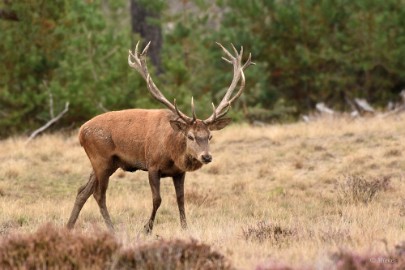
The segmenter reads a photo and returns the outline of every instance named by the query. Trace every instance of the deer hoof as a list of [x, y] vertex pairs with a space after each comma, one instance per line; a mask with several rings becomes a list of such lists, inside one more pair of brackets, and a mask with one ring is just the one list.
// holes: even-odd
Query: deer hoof
[[143, 229], [144, 234], [149, 235], [152, 233], [152, 229], [149, 224], [150, 223], [146, 224], [144, 227], [144, 231]]

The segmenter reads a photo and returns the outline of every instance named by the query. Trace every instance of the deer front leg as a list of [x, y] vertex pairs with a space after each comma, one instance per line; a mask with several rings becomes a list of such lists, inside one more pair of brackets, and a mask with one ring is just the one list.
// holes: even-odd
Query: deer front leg
[[187, 225], [185, 212], [184, 201], [184, 189], [185, 173], [183, 173], [173, 177], [173, 181], [176, 193], [177, 202], [179, 210], [180, 217], [180, 221], [182, 229], [187, 229]]
[[153, 205], [152, 213], [148, 222], [144, 227], [144, 230], [146, 234], [150, 234], [152, 232], [155, 216], [158, 209], [160, 205], [162, 200], [160, 194], [160, 173], [157, 171], [149, 171], [149, 181], [152, 193]]

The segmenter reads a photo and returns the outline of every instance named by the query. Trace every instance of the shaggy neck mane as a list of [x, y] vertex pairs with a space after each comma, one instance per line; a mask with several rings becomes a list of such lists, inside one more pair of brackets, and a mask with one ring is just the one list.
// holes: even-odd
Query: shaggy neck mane
[[186, 171], [194, 171], [202, 167], [203, 164], [199, 161], [193, 157], [189, 155], [184, 155], [183, 158], [183, 162], [185, 170]]

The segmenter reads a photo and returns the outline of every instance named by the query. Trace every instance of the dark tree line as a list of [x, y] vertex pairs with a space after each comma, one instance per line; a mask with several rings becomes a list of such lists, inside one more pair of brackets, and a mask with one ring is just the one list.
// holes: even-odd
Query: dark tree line
[[398, 94], [405, 86], [405, 0], [321, 0], [251, 0], [199, 0], [175, 1], [119, 0], [115, 1], [95, 0], [50, 1], [40, 0], [25, 0], [17, 1], [3, 0], [0, 6], [0, 136], [29, 132], [42, 125], [49, 119], [50, 106], [49, 98], [52, 94], [54, 111], [62, 111], [66, 102], [71, 102], [69, 111], [54, 128], [78, 126], [91, 117], [104, 111], [136, 107], [160, 107], [147, 93], [144, 81], [127, 66], [127, 53], [140, 39], [143, 46], [151, 39], [150, 57], [156, 82], [169, 98], [175, 98], [184, 111], [188, 110], [190, 97], [195, 97], [198, 116], [202, 118], [211, 113], [210, 101], [217, 103], [232, 78], [232, 70], [221, 59], [221, 52], [215, 43], [243, 45], [246, 51], [251, 51], [257, 65], [246, 72], [247, 86], [246, 92], [231, 112], [235, 120], [256, 119], [268, 121], [294, 119], [302, 113], [312, 110], [317, 102], [324, 102], [334, 109], [348, 109], [348, 100], [358, 97], [366, 99], [373, 105], [382, 107], [398, 98]]

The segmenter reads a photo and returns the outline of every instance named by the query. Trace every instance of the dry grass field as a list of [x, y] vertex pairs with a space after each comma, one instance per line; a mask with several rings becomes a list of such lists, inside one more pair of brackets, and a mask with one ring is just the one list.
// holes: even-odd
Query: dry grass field
[[[158, 212], [153, 233], [150, 237], [141, 233], [151, 211], [151, 193], [145, 172], [127, 173], [119, 170], [111, 177], [107, 198], [110, 213], [117, 230], [117, 236], [125, 246], [137, 242], [154, 241], [158, 238], [169, 239], [197, 239], [212, 246], [230, 259], [234, 266], [240, 269], [252, 269], [275, 261], [295, 267], [305, 266], [311, 269], [331, 269], [333, 253], [343, 250], [365, 253], [385, 254], [405, 239], [405, 139], [405, 116], [382, 119], [378, 117], [357, 119], [322, 119], [309, 123], [299, 123], [261, 127], [250, 127], [246, 125], [234, 125], [215, 133], [212, 142], [213, 162], [197, 172], [188, 173], [186, 177], [186, 210], [189, 226], [187, 231], [181, 231], [174, 189], [170, 178], [162, 179], [162, 204]], [[34, 232], [43, 224], [49, 222], [57, 226], [64, 226], [70, 214], [78, 187], [87, 181], [90, 171], [90, 164], [83, 150], [80, 146], [76, 135], [56, 134], [41, 136], [25, 146], [25, 138], [10, 138], [0, 142], [0, 237], [18, 232]], [[95, 228], [106, 230], [95, 200], [91, 197], [83, 209], [75, 228], [91, 235]]]

